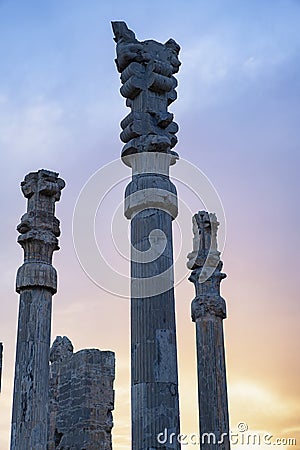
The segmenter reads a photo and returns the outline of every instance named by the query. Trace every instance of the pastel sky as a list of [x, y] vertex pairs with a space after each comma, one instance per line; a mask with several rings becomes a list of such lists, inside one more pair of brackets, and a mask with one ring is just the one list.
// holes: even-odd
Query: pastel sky
[[[297, 445], [289, 448], [300, 448], [300, 388], [299, 333], [300, 307], [298, 283], [299, 228], [300, 82], [300, 0], [210, 0], [109, 2], [69, 0], [43, 2], [36, 0], [0, 0], [0, 128], [2, 215], [0, 225], [1, 246], [0, 271], [1, 280], [0, 339], [4, 344], [4, 362], [0, 408], [0, 450], [8, 450], [9, 442], [18, 303], [18, 296], [14, 290], [16, 269], [22, 264], [23, 257], [15, 229], [27, 205], [18, 185], [28, 172], [44, 168], [57, 171], [67, 184], [57, 208], [57, 216], [61, 221], [60, 251], [55, 254], [54, 264], [59, 273], [59, 291], [53, 298], [52, 340], [58, 335], [68, 335], [77, 350], [90, 347], [115, 350], [117, 360], [115, 385], [116, 395], [113, 436], [115, 448], [128, 449], [130, 445], [129, 354], [129, 300], [104, 291], [87, 276], [77, 259], [72, 239], [72, 218], [76, 201], [83, 186], [97, 170], [119, 158], [122, 146], [119, 137], [119, 122], [128, 113], [119, 92], [120, 80], [114, 64], [115, 52], [110, 20], [124, 20], [140, 40], [153, 39], [163, 42], [172, 37], [181, 45], [178, 99], [170, 108], [180, 128], [176, 150], [181, 157], [201, 169], [218, 192], [226, 215], [226, 244], [222, 257], [228, 278], [222, 284], [222, 294], [227, 301], [228, 319], [224, 322], [231, 429], [235, 430], [240, 422], [248, 423], [249, 431], [267, 432], [278, 438], [297, 437]], [[194, 326], [190, 318], [190, 304], [194, 296], [193, 286], [187, 281], [186, 258], [178, 243], [180, 235], [192, 245], [191, 216], [183, 223], [180, 214], [174, 226], [177, 270], [186, 277], [176, 288], [176, 301], [180, 382], [181, 428], [183, 433], [198, 433], [198, 424]], [[108, 171], [102, 183], [115, 189], [99, 209], [95, 220], [98, 245], [113, 271], [128, 274], [128, 261], [116, 252], [113, 244], [104, 238], [113, 224], [114, 239], [121, 245], [127, 242], [128, 224], [121, 214], [124, 185], [113, 171]], [[176, 185], [182, 201], [194, 213], [203, 206], [180, 182]], [[98, 284], [105, 283], [98, 272]], [[123, 171], [129, 177], [131, 172], [124, 167]]]

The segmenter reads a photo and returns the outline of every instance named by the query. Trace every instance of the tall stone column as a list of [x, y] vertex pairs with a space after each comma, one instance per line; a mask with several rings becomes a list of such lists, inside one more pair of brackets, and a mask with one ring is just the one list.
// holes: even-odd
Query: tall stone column
[[45, 450], [47, 445], [48, 399], [50, 338], [52, 295], [57, 291], [57, 278], [56, 271], [52, 264], [52, 253], [58, 249], [59, 221], [54, 215], [56, 201], [60, 199], [61, 191], [65, 185], [64, 181], [58, 177], [57, 173], [45, 170], [40, 170], [28, 174], [21, 184], [22, 192], [28, 200], [27, 213], [21, 217], [21, 222], [17, 228], [20, 234], [18, 241], [24, 251], [24, 263], [18, 270], [16, 282], [16, 289], [20, 297], [15, 372], [11, 441], [11, 450]]
[[217, 249], [217, 229], [219, 224], [214, 214], [201, 211], [193, 216], [193, 230], [194, 234], [193, 251], [188, 256], [188, 268], [192, 270], [189, 280], [195, 284], [196, 296], [192, 303], [191, 313], [192, 319], [196, 324], [196, 335], [198, 383], [199, 417], [200, 436], [202, 441], [201, 450], [226, 450], [230, 449], [229, 436], [229, 426], [228, 407], [223, 327], [223, 321], [226, 317], [226, 306], [225, 301], [220, 295], [220, 283], [227, 275], [221, 272], [223, 264], [220, 260], [220, 253]]
[[132, 169], [132, 180], [126, 188], [125, 197], [125, 216], [131, 220], [131, 403], [132, 425], [132, 450], [147, 450], [157, 448], [180, 448], [176, 437], [179, 433], [179, 406], [173, 271], [172, 220], [177, 216], [177, 198], [176, 189], [169, 179], [169, 167], [176, 162], [178, 156], [172, 149], [177, 142], [176, 134], [178, 127], [173, 120], [173, 115], [167, 111], [168, 105], [176, 99], [175, 89], [177, 82], [173, 75], [178, 71], [180, 64], [178, 57], [180, 47], [172, 38], [164, 44], [151, 40], [140, 42], [124, 22], [112, 22], [117, 46], [117, 67], [121, 75], [122, 86], [120, 92], [126, 99], [126, 105], [132, 109], [120, 124], [122, 128], [121, 139], [125, 144], [122, 153], [122, 161]]

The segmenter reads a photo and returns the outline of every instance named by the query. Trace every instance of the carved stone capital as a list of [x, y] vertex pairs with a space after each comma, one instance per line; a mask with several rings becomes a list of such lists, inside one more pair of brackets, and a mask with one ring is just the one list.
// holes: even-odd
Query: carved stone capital
[[25, 262], [18, 270], [16, 280], [16, 290], [19, 294], [22, 289], [37, 288], [46, 288], [50, 290], [53, 294], [57, 292], [57, 273], [55, 269], [52, 265], [39, 262]]
[[216, 296], [201, 296], [196, 298], [192, 301], [191, 308], [191, 316], [194, 323], [199, 319], [207, 315], [221, 317], [221, 319], [226, 318], [226, 304], [224, 299], [220, 296], [216, 297]]
[[32, 172], [25, 176], [24, 180], [21, 184], [21, 188], [23, 193], [25, 197], [29, 199], [35, 194], [39, 193], [42, 195], [50, 197], [54, 197], [54, 201], [58, 201], [60, 199], [61, 191], [65, 186], [64, 180], [58, 178], [58, 173], [50, 171], [43, 169], [36, 172]]
[[57, 287], [57, 277], [55, 269], [51, 266], [53, 252], [59, 249], [57, 237], [60, 235], [59, 220], [55, 217], [55, 202], [60, 199], [61, 191], [65, 187], [65, 182], [59, 178], [57, 173], [42, 169], [37, 172], [29, 173], [21, 184], [21, 188], [24, 195], [28, 200], [27, 211], [22, 217], [20, 223], [17, 228], [20, 234], [18, 238], [18, 242], [22, 247], [24, 251], [24, 264], [18, 270], [16, 285], [17, 293], [22, 289], [36, 287], [41, 287], [49, 289], [55, 294]]
[[220, 294], [220, 287], [221, 281], [227, 276], [222, 271], [223, 264], [220, 258], [220, 253], [217, 248], [217, 229], [219, 224], [215, 214], [210, 214], [205, 211], [201, 211], [193, 216], [193, 231], [194, 235], [193, 242], [193, 250], [188, 256], [189, 260], [187, 264], [188, 268], [193, 270], [188, 280], [194, 283], [196, 296], [192, 303], [192, 320], [195, 321], [200, 318], [209, 315], [226, 318], [226, 305], [225, 301]]
[[210, 295], [220, 296], [220, 284], [223, 279], [227, 276], [225, 273], [221, 272], [223, 264], [220, 260], [216, 268], [212, 267], [199, 267], [193, 270], [188, 280], [194, 283], [196, 292], [196, 296], [205, 295], [203, 296]]
[[165, 44], [162, 44], [153, 40], [139, 41], [135, 38], [135, 33], [127, 27], [126, 23], [121, 21], [114, 21], [112, 24], [113, 31], [115, 36], [114, 39], [117, 44], [117, 57], [116, 62], [119, 72], [122, 72], [131, 62], [146, 63], [155, 62], [157, 65], [162, 64], [169, 66], [172, 73], [177, 73], [181, 64], [178, 58], [180, 47], [173, 39], [169, 39]]
[[51, 264], [53, 252], [59, 249], [58, 242], [57, 238], [51, 230], [45, 230], [32, 229], [25, 234], [18, 236], [18, 242], [22, 247], [24, 251], [24, 261], [41, 261], [47, 264]]
[[152, 40], [138, 41], [133, 31], [129, 30], [125, 22], [112, 22], [112, 27], [115, 35], [114, 39], [117, 43], [116, 50], [117, 55], [116, 62], [117, 68], [121, 75], [122, 86], [120, 90], [122, 96], [126, 98], [126, 105], [131, 108], [131, 113], [121, 122], [122, 132], [120, 137], [125, 144], [122, 153], [122, 158], [134, 153], [149, 152], [158, 152], [174, 154], [171, 150], [177, 143], [177, 136], [178, 126], [173, 120], [173, 115], [167, 111], [168, 106], [177, 98], [176, 89], [177, 81], [173, 75], [178, 72], [181, 63], [178, 58], [180, 46], [171, 38], [164, 44]]
[[193, 226], [193, 251], [187, 255], [188, 258], [187, 267], [192, 270], [196, 269], [198, 267], [203, 267], [205, 263], [209, 267], [216, 267], [220, 259], [220, 253], [217, 249], [217, 232], [219, 224], [215, 214], [204, 211], [200, 211], [194, 215], [192, 220]]

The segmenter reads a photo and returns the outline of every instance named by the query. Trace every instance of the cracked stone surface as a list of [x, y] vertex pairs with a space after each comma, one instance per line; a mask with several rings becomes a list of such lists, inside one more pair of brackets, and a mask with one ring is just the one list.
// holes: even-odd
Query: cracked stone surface
[[112, 446], [111, 439], [111, 432], [113, 424], [112, 413], [114, 406], [114, 396], [113, 383], [115, 375], [115, 357], [112, 351], [101, 351], [97, 349], [86, 349], [73, 353], [73, 345], [67, 337], [58, 336], [53, 343], [50, 353], [49, 412], [48, 450], [111, 450]]
[[163, 44], [153, 40], [138, 41], [133, 31], [128, 29], [127, 25], [123, 22], [112, 22], [113, 29], [117, 45], [116, 49], [117, 55], [116, 62], [117, 68], [121, 75], [122, 86], [120, 90], [122, 96], [126, 97], [126, 105], [131, 108], [131, 112], [121, 122], [122, 131], [120, 136], [125, 145], [122, 152], [123, 158], [130, 154], [148, 151], [170, 153], [175, 156], [178, 155], [170, 150], [177, 144], [177, 136], [178, 126], [173, 120], [173, 114], [168, 111], [168, 107], [177, 97], [176, 91], [177, 81], [173, 75], [178, 72], [181, 63], [178, 58], [180, 47], [172, 38]]
[[59, 222], [55, 215], [55, 202], [59, 200], [61, 192], [65, 185], [64, 181], [58, 177], [57, 173], [46, 170], [41, 170], [28, 174], [21, 184], [21, 189], [28, 202], [27, 211], [17, 228], [20, 234], [18, 241], [24, 251], [24, 263], [18, 270], [16, 282], [16, 290], [20, 295], [15, 372], [11, 439], [11, 450], [45, 450], [47, 443], [48, 402], [49, 368], [49, 356], [51, 321], [52, 296], [57, 290], [57, 275], [52, 263], [53, 251], [58, 250]]
[[[220, 253], [217, 248], [217, 230], [219, 224], [215, 215], [204, 211], [199, 211], [193, 218], [193, 250], [188, 256], [187, 266], [192, 270], [189, 280], [194, 283], [196, 294], [191, 306], [192, 319], [196, 325], [196, 337], [198, 385], [199, 419], [200, 436], [204, 433], [213, 433], [219, 443], [206, 442], [201, 445], [202, 450], [227, 450], [231, 447], [228, 436], [229, 430], [228, 403], [227, 392], [225, 354], [223, 328], [223, 320], [226, 316], [226, 304], [220, 293], [220, 283], [227, 275], [221, 272], [223, 264], [220, 260]], [[228, 433], [223, 440], [222, 433]], [[205, 277], [209, 270], [210, 276]]]
[[178, 212], [176, 188], [169, 178], [169, 168], [179, 157], [173, 149], [177, 142], [178, 125], [173, 121], [173, 114], [168, 111], [168, 106], [178, 97], [175, 90], [177, 83], [174, 74], [178, 72], [180, 64], [178, 57], [180, 47], [172, 38], [163, 44], [153, 40], [139, 41], [124, 22], [112, 22], [116, 45], [116, 66], [121, 75], [121, 95], [126, 98], [126, 105], [132, 110], [121, 122], [121, 139], [125, 144], [122, 151], [122, 161], [132, 169], [132, 180], [125, 190], [125, 216], [131, 220], [131, 384], [132, 450], [167, 449], [178, 449], [179, 445], [176, 439], [164, 444], [159, 442], [158, 435], [167, 429], [169, 433], [179, 434], [179, 404], [174, 289], [172, 223]]

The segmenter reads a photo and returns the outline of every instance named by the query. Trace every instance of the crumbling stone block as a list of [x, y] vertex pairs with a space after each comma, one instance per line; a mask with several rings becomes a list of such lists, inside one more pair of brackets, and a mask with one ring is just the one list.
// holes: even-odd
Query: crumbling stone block
[[115, 354], [110, 351], [101, 351], [97, 349], [86, 349], [73, 353], [73, 345], [67, 337], [58, 336], [55, 340], [51, 349], [50, 356], [49, 404], [48, 450], [111, 450], [111, 432], [113, 425], [112, 411], [114, 407], [114, 396], [113, 383], [115, 375]]

